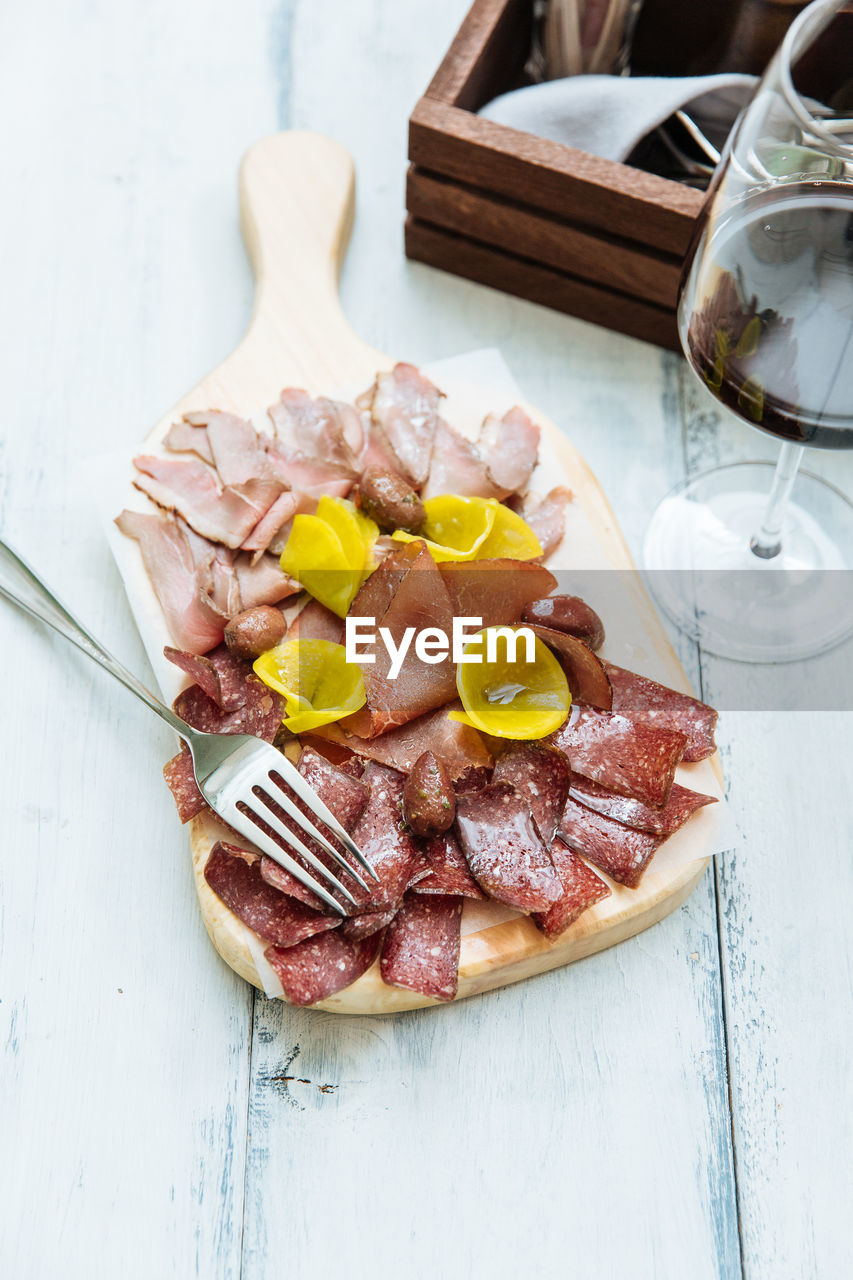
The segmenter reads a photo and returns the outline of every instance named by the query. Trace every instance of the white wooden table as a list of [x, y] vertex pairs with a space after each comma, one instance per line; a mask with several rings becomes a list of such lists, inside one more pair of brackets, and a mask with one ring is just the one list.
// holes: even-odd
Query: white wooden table
[[[577, 966], [450, 1008], [385, 1019], [344, 1019], [288, 1007], [252, 994], [215, 956], [197, 916], [185, 840], [159, 772], [173, 744], [153, 719], [74, 652], [4, 606], [0, 613], [4, 684], [0, 739], [3, 774], [0, 1041], [5, 1045], [0, 1110], [0, 1273], [21, 1280], [100, 1276], [264, 1279], [280, 1275], [513, 1277], [527, 1268], [546, 1276], [833, 1279], [850, 1273], [851, 1133], [850, 715], [730, 714], [721, 723], [723, 760], [745, 845], [721, 860], [684, 907], [653, 930]], [[597, 473], [636, 552], [650, 512], [672, 482], [711, 461], [772, 454], [773, 444], [715, 415], [674, 356], [406, 262], [401, 251], [406, 117], [462, 16], [467, 0], [206, 0], [120, 5], [32, 0], [7, 12], [0, 55], [4, 164], [0, 525], [129, 664], [144, 673], [143, 654], [86, 488], [86, 459], [132, 443], [241, 336], [253, 291], [238, 232], [235, 177], [239, 156], [254, 139], [288, 125], [328, 132], [349, 147], [357, 160], [360, 206], [342, 291], [354, 328], [375, 345], [421, 361], [497, 344], [529, 396], [570, 432]], [[711, 702], [725, 675], [723, 665], [682, 646], [682, 659]], [[853, 457], [822, 456], [810, 464], [853, 491]]]

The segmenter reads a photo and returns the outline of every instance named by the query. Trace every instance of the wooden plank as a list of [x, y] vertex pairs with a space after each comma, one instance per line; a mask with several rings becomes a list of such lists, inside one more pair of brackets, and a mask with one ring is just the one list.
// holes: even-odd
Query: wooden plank
[[[730, 802], [746, 839], [737, 853], [718, 860], [717, 875], [726, 1018], [745, 1277], [756, 1280], [769, 1275], [819, 1277], [847, 1274], [851, 1259], [849, 1241], [838, 1227], [853, 1196], [853, 1171], [845, 1153], [853, 1149], [853, 1098], [848, 1053], [853, 1029], [848, 902], [853, 894], [853, 869], [849, 856], [848, 762], [853, 750], [853, 716], [839, 712], [737, 711], [737, 704], [721, 719], [721, 741], [730, 783]], [[748, 458], [775, 459], [779, 444], [724, 411], [683, 363], [670, 374], [684, 424], [681, 440], [672, 439], [671, 453], [681, 453], [691, 474]], [[749, 677], [750, 670], [703, 653], [702, 684], [705, 696], [731, 702], [733, 678]], [[853, 458], [844, 452], [809, 450], [806, 466], [849, 493], [853, 492]], [[807, 692], [810, 683], [821, 685], [823, 665], [838, 660], [833, 654], [786, 666], [786, 677]], [[757, 686], [763, 673], [759, 669], [746, 684]]]
[[476, 110], [490, 99], [515, 86], [529, 53], [532, 32], [533, 14], [532, 0], [475, 0], [426, 91], [426, 96], [466, 110]]
[[605, 289], [562, 272], [558, 272], [461, 235], [409, 218], [406, 224], [406, 252], [410, 258], [505, 292], [579, 317], [592, 323], [676, 350], [678, 339], [674, 312], [626, 295]]
[[682, 259], [620, 240], [539, 211], [535, 207], [504, 199], [410, 166], [407, 183], [406, 208], [412, 217], [466, 236], [476, 227], [476, 239], [509, 253], [675, 310], [682, 269]]
[[534, 191], [538, 208], [575, 222], [595, 226], [608, 233], [642, 242], [672, 255], [686, 254], [695, 220], [703, 204], [703, 194], [673, 182], [508, 127], [429, 98], [421, 98], [410, 117], [409, 158], [418, 167], [521, 202], [529, 202]]

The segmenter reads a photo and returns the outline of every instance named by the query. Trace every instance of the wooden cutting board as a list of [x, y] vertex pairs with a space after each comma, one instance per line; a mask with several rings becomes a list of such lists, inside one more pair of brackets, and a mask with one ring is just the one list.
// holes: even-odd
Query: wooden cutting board
[[[243, 232], [256, 276], [255, 307], [247, 335], [227, 359], [173, 407], [148, 436], [146, 447], [157, 447], [170, 424], [186, 411], [209, 408], [227, 409], [258, 420], [287, 384], [304, 387], [318, 395], [368, 387], [377, 371], [411, 354], [397, 351], [392, 357], [373, 350], [351, 331], [338, 302], [337, 279], [351, 227], [354, 205], [354, 168], [348, 152], [327, 137], [303, 132], [286, 132], [258, 142], [246, 155], [239, 175]], [[488, 924], [489, 903], [480, 927], [462, 937], [458, 998], [463, 998], [570, 963], [622, 941], [657, 922], [682, 903], [702, 877], [713, 849], [713, 828], [700, 812], [676, 838], [691, 845], [672, 866], [660, 854], [635, 892], [616, 885], [612, 896], [587, 912], [556, 942], [547, 942], [526, 917]], [[544, 446], [551, 454], [546, 487], [561, 481], [552, 466], [561, 466], [585, 534], [614, 568], [631, 570], [632, 560], [609, 505], [586, 463], [553, 423], [531, 405], [524, 406], [542, 428]], [[217, 827], [211, 819], [197, 818], [191, 825], [191, 843], [197, 893], [206, 928], [219, 954], [241, 976], [263, 989], [247, 930], [209, 890], [202, 873]], [[396, 1012], [438, 1002], [382, 984], [377, 964], [356, 983], [316, 1007], [335, 1012], [369, 1014]], [[689, 692], [690, 686], [636, 574], [626, 585], [655, 657], [653, 675]], [[716, 760], [689, 767], [683, 779], [701, 791], [722, 777]], [[464, 386], [456, 397], [475, 403], [479, 419], [500, 405], [488, 388]], [[573, 553], [567, 537], [551, 566], [572, 567]], [[467, 907], [469, 925], [478, 921]], [[127, 585], [135, 608], [133, 583]]]

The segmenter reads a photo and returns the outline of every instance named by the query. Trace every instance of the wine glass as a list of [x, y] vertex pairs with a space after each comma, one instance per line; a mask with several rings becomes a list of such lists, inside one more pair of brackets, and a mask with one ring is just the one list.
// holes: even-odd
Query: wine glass
[[645, 538], [644, 565], [653, 594], [674, 622], [711, 652], [748, 661], [791, 661], [826, 650], [853, 632], [853, 601], [849, 571], [853, 565], [853, 506], [837, 488], [798, 469], [805, 448], [853, 449], [853, 4], [848, 0], [817, 0], [796, 18], [730, 138], [713, 181], [685, 268], [678, 313], [680, 339], [691, 367], [710, 394], [749, 425], [784, 441], [777, 466], [755, 461], [720, 467], [678, 485], [657, 509]]

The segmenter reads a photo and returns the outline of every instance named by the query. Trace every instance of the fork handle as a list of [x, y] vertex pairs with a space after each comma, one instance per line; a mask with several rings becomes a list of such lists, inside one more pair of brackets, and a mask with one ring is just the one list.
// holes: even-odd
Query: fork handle
[[93, 637], [40, 578], [34, 569], [16, 552], [0, 539], [0, 560], [5, 571], [9, 568], [35, 592], [35, 598], [26, 598], [6, 582], [0, 579], [0, 595], [34, 618], [45, 623], [97, 663], [133, 693], [184, 739], [189, 743], [195, 734], [191, 727], [166, 706]]

